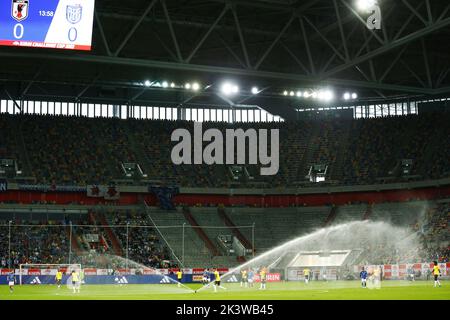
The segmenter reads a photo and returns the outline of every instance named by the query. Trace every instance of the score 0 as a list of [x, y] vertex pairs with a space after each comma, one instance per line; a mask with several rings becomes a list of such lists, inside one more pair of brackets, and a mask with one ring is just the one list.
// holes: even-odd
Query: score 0
[[22, 24], [18, 23], [14, 26], [13, 32], [14, 38], [19, 39], [21, 39], [23, 36], [24, 32], [24, 28]]

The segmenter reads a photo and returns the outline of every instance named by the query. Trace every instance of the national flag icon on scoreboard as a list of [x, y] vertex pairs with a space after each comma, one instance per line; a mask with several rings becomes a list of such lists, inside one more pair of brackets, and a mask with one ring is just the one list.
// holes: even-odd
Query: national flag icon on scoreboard
[[66, 20], [72, 24], [76, 24], [81, 21], [82, 15], [82, 6], [79, 4], [75, 5], [67, 5], [66, 10]]
[[12, 0], [12, 16], [15, 20], [19, 22], [24, 20], [28, 17], [29, 7], [29, 0]]

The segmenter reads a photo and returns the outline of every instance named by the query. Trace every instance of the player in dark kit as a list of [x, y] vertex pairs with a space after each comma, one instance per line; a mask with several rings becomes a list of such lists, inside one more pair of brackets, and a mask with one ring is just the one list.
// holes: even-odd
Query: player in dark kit
[[207, 285], [210, 281], [210, 278], [209, 273], [207, 269], [205, 269], [203, 273], [203, 276], [202, 281], [203, 285]]
[[7, 279], [10, 291], [11, 294], [14, 290], [15, 279], [14, 272], [10, 272], [12, 273], [8, 274]]
[[360, 276], [362, 288], [367, 288], [367, 280], [368, 274], [366, 270], [362, 266], [362, 271], [360, 272]]

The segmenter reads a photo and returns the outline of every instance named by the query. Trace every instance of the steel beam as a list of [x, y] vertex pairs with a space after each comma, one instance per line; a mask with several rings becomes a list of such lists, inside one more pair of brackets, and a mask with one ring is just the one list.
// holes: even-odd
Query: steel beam
[[248, 65], [244, 62], [241, 59], [220, 34], [218, 38], [220, 40], [228, 51], [236, 60], [243, 68], [248, 68]]
[[303, 18], [325, 42], [343, 61], [347, 61], [346, 59], [335, 47], [315, 26], [308, 18], [304, 17]]
[[214, 22], [210, 27], [206, 33], [200, 40], [186, 60], [187, 61], [184, 62], [189, 63], [193, 57], [197, 52], [206, 40], [210, 34], [214, 29], [223, 17], [228, 10], [229, 9], [229, 5], [225, 5], [225, 6], [219, 15]]
[[161, 4], [164, 12], [172, 39], [176, 50], [177, 57], [179, 62], [182, 62], [183, 60], [180, 49], [178, 41], [175, 33], [173, 27], [172, 23], [166, 4], [166, 0], [161, 0]]
[[112, 54], [109, 47], [107, 40], [105, 36], [103, 27], [99, 18], [98, 14], [96, 10], [94, 10], [95, 17], [101, 36], [102, 40], [106, 50], [107, 55], [109, 56], [113, 55]]
[[308, 37], [306, 33], [306, 31], [302, 17], [299, 17], [299, 20], [302, 33], [306, 49], [308, 57], [309, 62], [311, 67], [311, 72], [312, 74], [316, 74], [316, 71], [310, 48], [309, 43]]
[[424, 61], [427, 78], [428, 82], [428, 85], [431, 89], [433, 86], [432, 79], [429, 65], [428, 56], [426, 48], [425, 39], [423, 38], [421, 38], [421, 43], [423, 54]]
[[271, 44], [268, 48], [263, 54], [254, 67], [255, 70], [257, 70], [263, 62], [267, 56], [286, 31], [290, 26], [295, 17], [293, 14], [288, 21], [284, 26], [278, 35]]
[[442, 20], [434, 23], [433, 24], [416, 31], [400, 39], [395, 40], [376, 49], [364, 55], [355, 58], [349, 62], [334, 68], [324, 74], [324, 78], [326, 78], [345, 70], [353, 66], [368, 60], [392, 50], [398, 47], [406, 44], [410, 42], [421, 38], [435, 31], [450, 25], [450, 17]]
[[114, 53], [114, 55], [116, 58], [123, 48], [124, 47], [140, 25], [144, 19], [146, 17], [158, 0], [153, 0], [147, 7], [139, 19], [132, 28], [126, 36], [122, 42]]
[[[325, 71], [331, 63], [331, 62], [338, 56], [334, 53], [323, 67], [322, 67], [320, 71], [321, 73], [325, 72]], [[349, 41], [351, 37], [356, 31], [358, 26], [356, 24], [351, 31], [348, 34], [346, 39]], [[341, 49], [340, 47], [339, 50]]]
[[450, 9], [450, 5], [448, 5], [443, 11], [437, 20], [438, 20], [438, 21], [443, 19], [449, 10]]
[[414, 14], [417, 17], [423, 22], [425, 26], [429, 25], [427, 21], [419, 14], [417, 10], [413, 9], [415, 8], [411, 6], [407, 0], [402, 0], [403, 4], [409, 8], [407, 9], [410, 9]]
[[157, 31], [155, 29], [153, 25], [148, 28], [157, 39], [161, 44], [162, 46], [172, 58], [174, 61], [183, 62], [178, 60], [178, 56], [173, 53], [172, 51], [164, 41], [159, 35]]
[[[182, 71], [191, 71], [215, 74], [224, 74], [235, 75], [292, 81], [297, 81], [312, 84], [317, 84], [324, 80], [316, 76], [302, 75], [291, 73], [285, 73], [244, 69], [222, 67], [206, 65], [191, 64], [172, 62], [116, 57], [98, 56], [82, 54], [66, 55], [57, 54], [57, 53], [50, 54], [18, 52], [0, 52], [0, 57], [22, 59], [49, 59], [55, 61], [65, 61], [87, 63], [103, 64], [121, 66], [133, 66], [143, 68], [152, 68]], [[389, 84], [342, 79], [327, 77], [326, 82], [333, 85], [364, 88], [384, 90], [423, 94], [433, 94], [434, 91], [428, 88], [424, 88]]]
[[446, 68], [448, 69], [442, 71], [439, 77], [436, 82], [436, 87], [439, 87], [442, 81], [446, 78], [450, 71], [450, 68]]
[[6, 88], [5, 87], [4, 91], [9, 99], [9, 100], [13, 101], [14, 106], [21, 112], [22, 112], [22, 110], [21, 106], [17, 103], [16, 99], [13, 98], [10, 94]]
[[[265, 2], [250, 0], [210, 0], [213, 2], [221, 3], [238, 5], [244, 7], [250, 7], [273, 10], [281, 12], [291, 12], [293, 13], [298, 9], [292, 6], [278, 3], [274, 2], [265, 1]], [[301, 6], [305, 9], [312, 6], [321, 0], [311, 0], [305, 3], [307, 4]]]
[[385, 71], [381, 77], [380, 76], [379, 80], [381, 83], [389, 73], [397, 63], [405, 51], [407, 50], [408, 46], [407, 44], [398, 54], [396, 57]]
[[[396, 40], [399, 38], [402, 33], [406, 28], [414, 17], [415, 16], [412, 12], [408, 18], [405, 23], [403, 23], [401, 28], [400, 28], [396, 34], [393, 39]], [[422, 7], [423, 3], [420, 3], [416, 9], [420, 9]]]
[[401, 63], [411, 74], [424, 88], [427, 87], [425, 83], [422, 80], [417, 74], [414, 70], [412, 70], [408, 64], [402, 61], [400, 61]]
[[280, 40], [280, 43], [282, 46], [288, 53], [305, 72], [306, 74], [310, 74], [311, 73], [303, 64], [298, 58], [289, 48], [289, 47], [282, 42]]
[[428, 21], [430, 25], [433, 21], [433, 17], [431, 8], [429, 0], [424, 1], [426, 2], [427, 11], [428, 17]]
[[333, 0], [333, 2], [335, 9], [339, 27], [339, 29], [344, 50], [346, 58], [346, 61], [350, 60], [350, 58], [347, 46], [346, 39], [345, 35], [344, 34], [343, 26], [340, 14], [338, 5], [337, 4], [337, 0]]
[[[198, 28], [209, 29], [212, 24], [197, 21], [177, 19], [171, 18], [172, 24], [186, 27], [187, 26]], [[98, 12], [99, 16], [100, 16], [112, 19], [127, 20], [132, 20], [134, 21], [140, 18], [133, 15], [121, 13], [103, 12]], [[266, 36], [277, 36], [279, 32], [269, 31], [267, 30], [250, 28], [246, 27], [241, 29], [244, 33], [255, 34]], [[166, 24], [167, 22], [166, 18], [158, 17], [152, 17], [152, 19], [147, 17], [142, 21], [147, 23], [154, 22], [161, 24]], [[337, 22], [329, 24], [320, 29], [322, 34], [326, 34], [330, 32], [335, 30], [338, 26]], [[215, 27], [218, 29], [227, 30], [231, 32], [235, 32], [235, 27], [224, 25], [219, 25]], [[342, 23], [345, 24], [350, 22], [354, 20], [353, 14], [349, 14], [342, 19]], [[291, 40], [298, 40], [302, 38], [300, 36], [290, 35], [286, 35], [287, 38]], [[312, 35], [309, 40], [314, 40], [319, 37], [316, 35]]]
[[232, 11], [233, 15], [238, 33], [242, 49], [247, 66], [247, 68], [251, 68], [251, 65], [245, 41], [240, 25], [239, 19], [237, 15], [236, 8], [234, 7], [233, 6]]
[[29, 82], [23, 91], [21, 95], [21, 96], [25, 96], [32, 85], [41, 73], [45, 67], [45, 64], [41, 64], [40, 68], [38, 70], [31, 81], [29, 81]]
[[96, 83], [96, 81], [100, 78], [101, 74], [100, 72], [99, 74], [97, 74], [94, 78], [91, 83], [86, 86], [83, 89], [76, 97], [76, 100], [80, 99], [85, 92]]

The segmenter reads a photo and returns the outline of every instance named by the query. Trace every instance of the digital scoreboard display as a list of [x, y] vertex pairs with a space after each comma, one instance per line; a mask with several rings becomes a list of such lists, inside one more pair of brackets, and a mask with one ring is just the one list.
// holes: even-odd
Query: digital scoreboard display
[[77, 50], [91, 50], [92, 34], [95, 0], [0, 0], [0, 45], [9, 46], [47, 48]]

